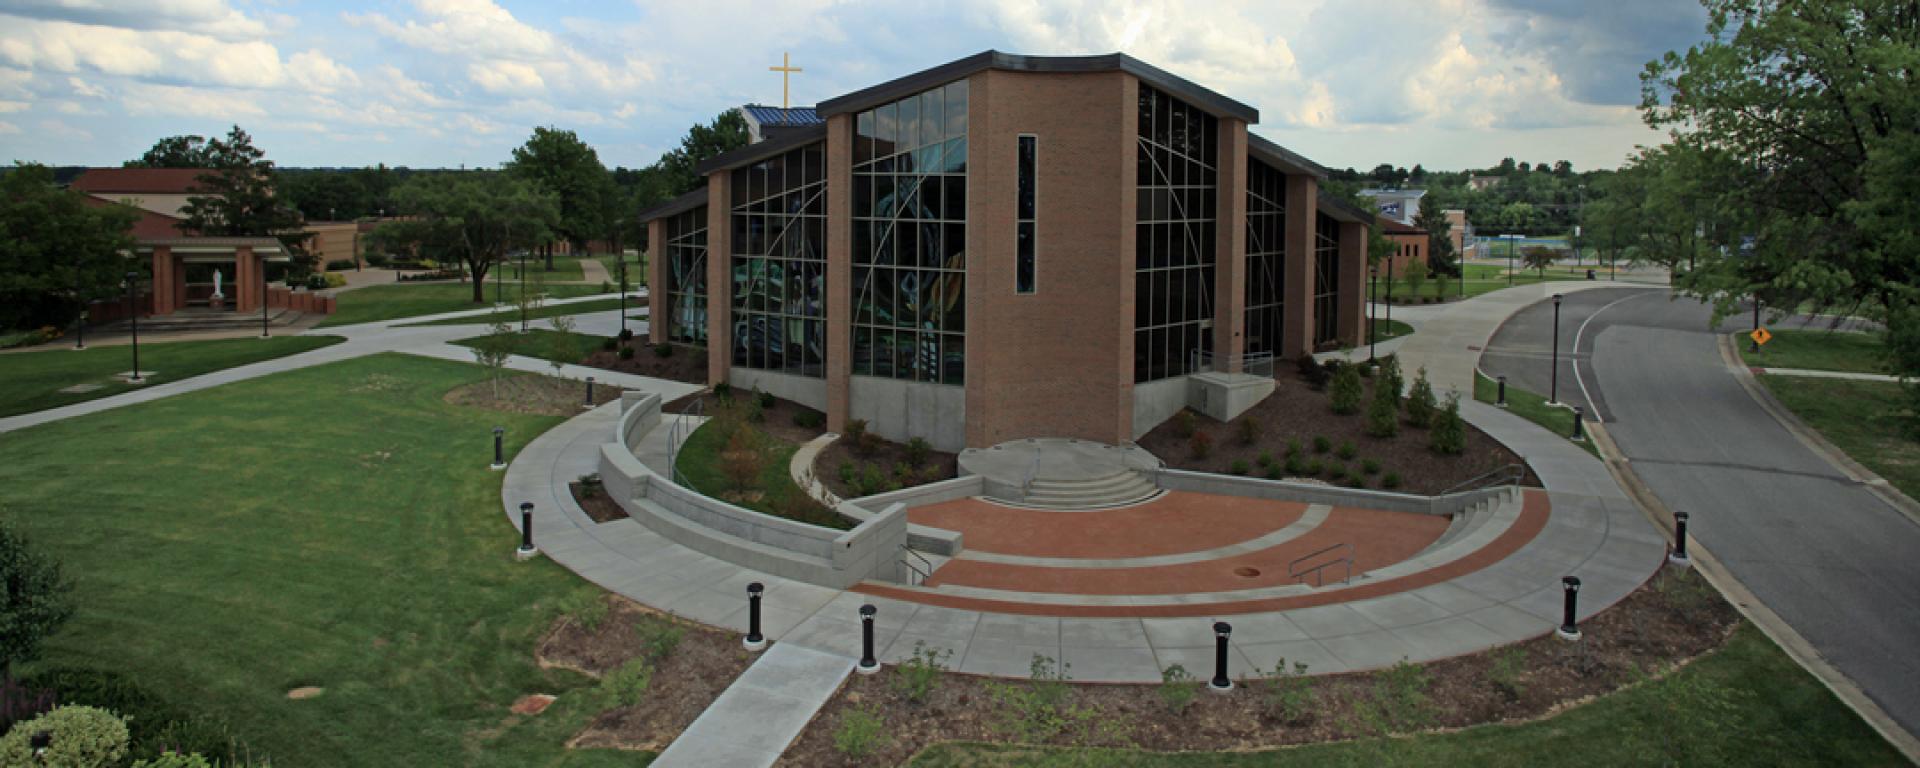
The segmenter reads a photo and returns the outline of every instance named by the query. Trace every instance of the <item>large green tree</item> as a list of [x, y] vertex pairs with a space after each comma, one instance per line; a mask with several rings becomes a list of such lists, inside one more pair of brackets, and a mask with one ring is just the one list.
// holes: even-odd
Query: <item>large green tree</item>
[[11, 683], [13, 666], [36, 658], [45, 639], [59, 629], [71, 616], [74, 610], [70, 597], [72, 583], [63, 574], [59, 563], [44, 553], [33, 549], [23, 533], [4, 518], [0, 518], [0, 678]]
[[126, 256], [134, 244], [128, 232], [139, 214], [127, 206], [90, 204], [82, 194], [55, 186], [53, 172], [41, 165], [22, 165], [0, 176], [0, 328], [63, 326], [72, 320], [87, 300], [110, 293], [132, 264]]
[[124, 163], [124, 167], [165, 168], [214, 168], [206, 139], [198, 135], [177, 135], [160, 139], [139, 158]]
[[550, 240], [562, 218], [557, 197], [532, 182], [502, 172], [472, 171], [415, 176], [393, 192], [403, 218], [381, 224], [373, 233], [374, 244], [391, 249], [407, 249], [445, 261], [462, 263], [472, 281], [474, 303], [485, 303], [484, 282], [489, 270], [503, 261], [510, 251]]
[[694, 170], [699, 163], [716, 155], [748, 145], [750, 138], [745, 120], [736, 109], [720, 113], [710, 123], [693, 125], [678, 148], [665, 153], [655, 167], [662, 176], [667, 200], [700, 187], [704, 179]]
[[253, 145], [250, 135], [235, 124], [224, 139], [218, 138], [208, 141], [210, 171], [196, 178], [199, 193], [189, 198], [181, 228], [209, 236], [277, 237], [293, 256], [297, 276], [310, 268], [312, 258], [305, 249], [306, 236], [301, 230], [304, 221], [297, 210], [275, 195], [277, 175], [273, 161], [266, 159], [264, 152]]
[[1429, 203], [1422, 206], [1414, 224], [1428, 233], [1429, 239], [1428, 257], [1427, 262], [1430, 269], [1438, 274], [1449, 275], [1459, 275], [1451, 235], [1451, 225], [1447, 216], [1440, 206]]
[[[583, 141], [572, 131], [538, 126], [526, 143], [512, 151], [512, 160], [505, 166], [511, 174], [534, 183], [554, 196], [559, 205], [559, 218], [553, 227], [553, 234], [577, 247], [583, 247], [588, 240], [609, 234], [609, 200], [615, 193], [611, 178], [594, 149]], [[553, 270], [552, 253], [548, 251], [547, 270]]]

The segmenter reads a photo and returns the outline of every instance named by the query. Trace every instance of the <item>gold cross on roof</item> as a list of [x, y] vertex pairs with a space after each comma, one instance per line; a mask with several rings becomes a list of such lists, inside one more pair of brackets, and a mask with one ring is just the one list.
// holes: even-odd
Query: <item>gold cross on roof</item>
[[783, 76], [783, 97], [782, 106], [783, 110], [790, 108], [789, 99], [789, 80], [792, 73], [802, 72], [802, 69], [790, 66], [790, 57], [789, 53], [783, 53], [783, 65], [775, 67], [769, 67], [769, 71], [781, 72]]

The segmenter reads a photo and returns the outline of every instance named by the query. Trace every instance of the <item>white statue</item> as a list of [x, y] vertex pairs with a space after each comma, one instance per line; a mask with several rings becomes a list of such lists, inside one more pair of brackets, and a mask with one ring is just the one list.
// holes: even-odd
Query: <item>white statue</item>
[[212, 298], [219, 299], [225, 298], [221, 288], [222, 278], [222, 272], [216, 268], [213, 272], [213, 287]]

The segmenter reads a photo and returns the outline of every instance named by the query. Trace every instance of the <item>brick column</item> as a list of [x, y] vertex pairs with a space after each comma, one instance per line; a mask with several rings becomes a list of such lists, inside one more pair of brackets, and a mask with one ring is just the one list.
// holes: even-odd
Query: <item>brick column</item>
[[1314, 334], [1312, 310], [1313, 278], [1313, 252], [1317, 206], [1317, 179], [1306, 175], [1290, 174], [1286, 177], [1285, 212], [1286, 217], [1282, 335], [1280, 347], [1282, 356], [1291, 358], [1310, 353]]
[[175, 302], [178, 296], [175, 285], [182, 280], [169, 246], [155, 246], [152, 252], [153, 290], [153, 315], [171, 315], [179, 308]]
[[666, 218], [660, 218], [647, 223], [648, 243], [645, 253], [648, 259], [645, 277], [647, 282], [649, 311], [649, 338], [652, 344], [667, 343], [672, 308], [669, 293], [669, 283], [665, 242]]
[[851, 209], [853, 114], [831, 116], [827, 121], [826, 170], [827, 199], [825, 299], [827, 344], [825, 363], [827, 390], [827, 429], [840, 431], [850, 414], [851, 332]]
[[1224, 358], [1227, 362], [1226, 372], [1241, 373], [1244, 348], [1246, 259], [1246, 186], [1248, 174], [1247, 125], [1244, 121], [1230, 118], [1218, 121], [1219, 142], [1218, 146], [1216, 266], [1214, 348], [1216, 362]]
[[238, 246], [235, 251], [235, 274], [234, 291], [235, 311], [244, 313], [259, 308], [259, 303], [264, 297], [258, 296], [260, 275], [256, 272], [262, 267], [255, 257], [251, 246]]
[[1337, 334], [1341, 343], [1357, 347], [1365, 343], [1365, 281], [1367, 244], [1369, 231], [1366, 225], [1355, 222], [1342, 222], [1340, 226], [1339, 265], [1337, 280], [1338, 297], [1336, 302]]
[[708, 279], [708, 350], [709, 385], [728, 381], [732, 354], [731, 291], [731, 172], [723, 170], [708, 175], [708, 219], [706, 272]]

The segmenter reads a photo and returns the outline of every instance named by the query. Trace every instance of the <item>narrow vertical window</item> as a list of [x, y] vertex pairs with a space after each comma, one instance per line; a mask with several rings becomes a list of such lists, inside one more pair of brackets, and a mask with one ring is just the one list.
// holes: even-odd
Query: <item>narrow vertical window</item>
[[1016, 268], [1016, 293], [1031, 294], [1036, 292], [1036, 195], [1037, 136], [1021, 135], [1018, 139], [1017, 239]]

